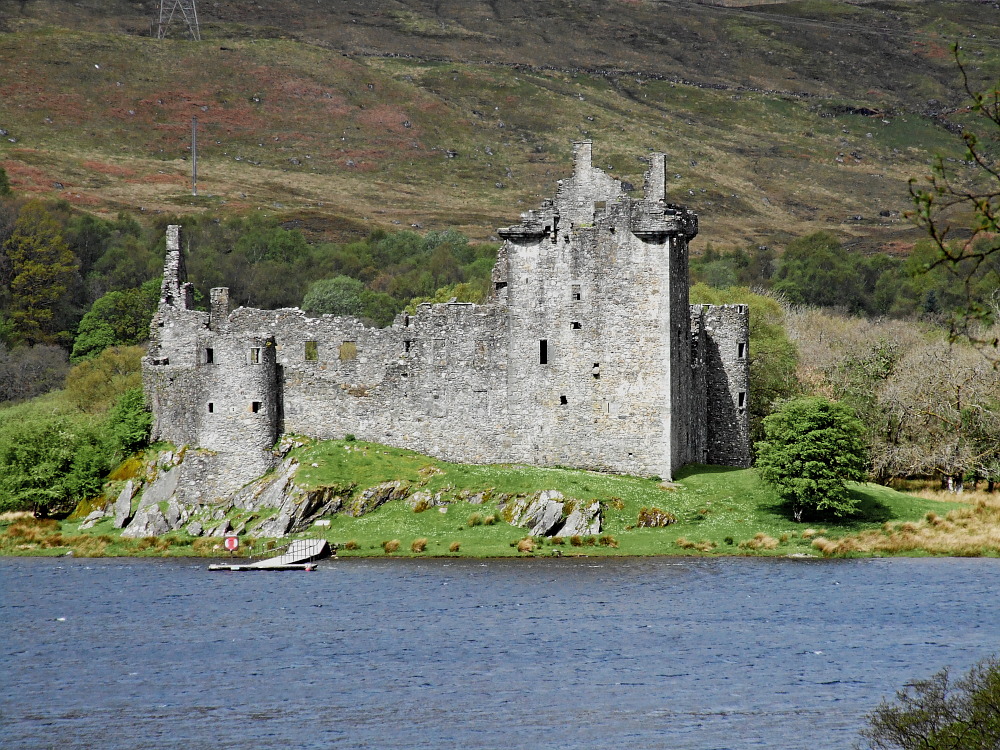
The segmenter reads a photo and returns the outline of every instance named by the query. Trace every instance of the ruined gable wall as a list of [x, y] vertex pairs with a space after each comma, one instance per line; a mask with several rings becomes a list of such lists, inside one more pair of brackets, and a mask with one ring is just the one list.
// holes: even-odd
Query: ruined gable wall
[[743, 467], [750, 466], [748, 403], [749, 395], [749, 314], [747, 305], [704, 305], [703, 310], [703, 325], [706, 387], [707, 463]]

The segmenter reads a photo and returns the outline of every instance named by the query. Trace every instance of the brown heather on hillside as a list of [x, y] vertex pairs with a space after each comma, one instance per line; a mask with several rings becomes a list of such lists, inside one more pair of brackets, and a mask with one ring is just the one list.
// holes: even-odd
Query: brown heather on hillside
[[[782, 241], [826, 228], [874, 249], [884, 243], [911, 244], [920, 234], [901, 216], [910, 206], [906, 179], [923, 174], [934, 153], [960, 159], [963, 150], [950, 129], [967, 119], [948, 45], [961, 38], [975, 80], [996, 80], [1000, 71], [1000, 18], [990, 5], [949, 0], [896, 0], [867, 4], [817, 0], [734, 8], [599, 0], [452, 0], [428, 5], [417, 0], [390, 0], [375, 7], [364, 0], [253, 6], [229, 0], [199, 6], [204, 42], [188, 42], [177, 25], [165, 41], [148, 37], [157, 3], [24, 1], [0, 7], [0, 68], [9, 72], [0, 83], [0, 160], [18, 193], [57, 198], [98, 213], [268, 212], [323, 238], [342, 239], [382, 227], [456, 228], [483, 239], [547, 196], [570, 163], [570, 141], [592, 137], [598, 166], [637, 185], [646, 167], [635, 156], [663, 148], [669, 155], [671, 197], [701, 214], [702, 234], [693, 245]], [[199, 196], [190, 196], [190, 118], [199, 119]]]

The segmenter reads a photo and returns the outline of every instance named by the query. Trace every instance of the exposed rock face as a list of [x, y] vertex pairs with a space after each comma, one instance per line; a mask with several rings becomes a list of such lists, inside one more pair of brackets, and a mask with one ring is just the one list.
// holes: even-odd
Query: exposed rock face
[[513, 525], [528, 529], [532, 536], [564, 536], [597, 534], [601, 529], [600, 504], [595, 501], [589, 504], [566, 498], [557, 490], [548, 490], [530, 495], [520, 495], [509, 498], [503, 502], [502, 513], [503, 518]]
[[[114, 505], [115, 523], [128, 524], [123, 536], [134, 538], [157, 535], [182, 528], [192, 536], [218, 537], [230, 533], [247, 533], [261, 537], [279, 537], [305, 530], [323, 516], [341, 512], [354, 518], [370, 513], [390, 501], [406, 500], [411, 508], [443, 507], [453, 502], [480, 504], [489, 500], [499, 502], [503, 519], [536, 535], [554, 536], [591, 535], [601, 531], [600, 503], [568, 499], [554, 489], [527, 495], [503, 495], [490, 490], [476, 492], [445, 487], [432, 492], [404, 480], [384, 482], [355, 494], [356, 486], [351, 484], [305, 488], [295, 483], [298, 460], [288, 455], [274, 470], [240, 488], [227, 498], [202, 492], [205, 482], [225, 471], [226, 461], [214, 461], [211, 453], [163, 454], [149, 470], [139, 507], [131, 524], [127, 520], [133, 497], [141, 489], [140, 480], [126, 483]], [[94, 523], [106, 514], [106, 510], [94, 513]]]
[[101, 520], [106, 516], [106, 512], [103, 510], [97, 510], [90, 513], [80, 525], [80, 530], [92, 528], [97, 522]]
[[365, 490], [360, 497], [354, 500], [346, 510], [347, 516], [357, 517], [373, 511], [388, 501], [405, 498], [409, 492], [410, 484], [402, 480], [398, 480], [391, 482], [387, 482]]
[[160, 510], [158, 505], [152, 505], [148, 504], [138, 510], [133, 520], [123, 532], [122, 536], [128, 538], [140, 538], [150, 536], [156, 536], [167, 533], [171, 528], [164, 515]]
[[125, 527], [131, 516], [131, 505], [135, 492], [135, 484], [132, 479], [128, 480], [118, 496], [113, 506], [114, 514], [114, 527], [120, 529]]

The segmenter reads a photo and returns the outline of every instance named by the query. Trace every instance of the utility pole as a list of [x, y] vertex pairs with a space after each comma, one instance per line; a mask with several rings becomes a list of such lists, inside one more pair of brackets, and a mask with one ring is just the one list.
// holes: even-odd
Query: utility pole
[[192, 173], [192, 195], [197, 197], [197, 117], [192, 117], [192, 121], [191, 126], [192, 130], [191, 135]]
[[176, 11], [179, 9], [187, 25], [191, 38], [195, 41], [201, 41], [199, 24], [194, 0], [160, 0], [159, 20], [157, 27], [157, 39], [163, 39]]

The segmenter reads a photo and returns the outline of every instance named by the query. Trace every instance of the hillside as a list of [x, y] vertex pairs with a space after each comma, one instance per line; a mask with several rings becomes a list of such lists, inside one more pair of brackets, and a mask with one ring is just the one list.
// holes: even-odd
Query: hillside
[[[270, 212], [318, 236], [339, 239], [364, 233], [373, 225], [458, 229], [482, 239], [552, 193], [554, 182], [568, 172], [571, 140], [592, 137], [598, 166], [638, 185], [649, 149], [668, 152], [671, 195], [700, 213], [702, 232], [695, 245], [779, 242], [825, 228], [872, 248], [920, 236], [900, 214], [909, 208], [907, 179], [924, 174], [932, 155], [962, 156], [954, 130], [967, 118], [948, 45], [960, 39], [974, 83], [1000, 78], [1000, 14], [991, 2], [934, 0], [852, 3], [812, 0], [739, 9], [660, 0], [490, 0], [481, 2], [394, 0], [376, 6], [357, 0], [320, 3], [297, 0], [266, 6], [223, 1], [199, 4], [203, 42], [189, 42], [176, 22], [164, 41], [150, 37], [159, 2], [25, 0], [0, 7], [0, 160], [18, 193], [60, 198], [97, 213]], [[199, 196], [190, 196], [190, 118], [198, 117]]]

